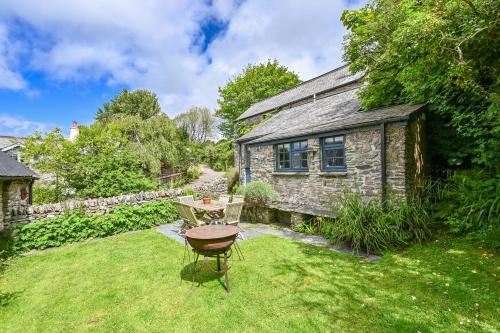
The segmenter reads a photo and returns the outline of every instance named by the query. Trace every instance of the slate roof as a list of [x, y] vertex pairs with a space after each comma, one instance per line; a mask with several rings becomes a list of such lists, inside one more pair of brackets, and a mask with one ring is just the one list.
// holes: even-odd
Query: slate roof
[[9, 156], [5, 153], [0, 151], [0, 177], [25, 177], [38, 178], [38, 175], [23, 164], [15, 160]]
[[362, 77], [362, 73], [351, 74], [348, 69], [348, 64], [304, 82], [296, 86], [254, 104], [245, 112], [236, 119], [239, 120], [245, 119], [277, 108], [284, 105], [312, 96], [317, 93], [335, 88], [353, 82], [357, 81]]
[[10, 136], [0, 136], [0, 149], [19, 143], [19, 144], [23, 144], [24, 142], [24, 138], [20, 137]]
[[359, 87], [330, 96], [315, 101], [288, 109], [282, 110], [259, 125], [248, 133], [236, 140], [237, 142], [258, 143], [322, 133], [368, 125], [378, 123], [382, 121], [393, 121], [406, 120], [414, 112], [422, 108], [424, 104], [410, 105], [401, 105], [391, 106], [373, 110], [365, 111], [360, 111], [360, 103], [356, 95]]

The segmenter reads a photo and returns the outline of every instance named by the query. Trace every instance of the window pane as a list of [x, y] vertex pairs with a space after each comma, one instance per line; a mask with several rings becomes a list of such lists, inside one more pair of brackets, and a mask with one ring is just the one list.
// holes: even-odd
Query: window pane
[[325, 138], [324, 141], [325, 144], [329, 144], [334, 143], [334, 141], [333, 137], [328, 137], [330, 138]]
[[308, 147], [308, 145], [307, 140], [305, 141], [300, 142], [300, 148], [303, 149], [307, 149]]
[[308, 167], [307, 158], [307, 152], [302, 152], [301, 155], [301, 166], [302, 168], [306, 168]]
[[292, 168], [300, 168], [301, 166], [301, 153], [293, 153], [292, 156]]
[[342, 157], [343, 159], [344, 155], [344, 149], [342, 148], [338, 148], [336, 149], [335, 150], [335, 157], [337, 158]]
[[333, 167], [333, 161], [334, 153], [332, 149], [327, 149], [324, 151], [325, 155], [325, 159], [326, 167]]
[[335, 166], [338, 167], [343, 167], [344, 165], [344, 158], [335, 158], [334, 163]]
[[337, 136], [335, 137], [334, 138], [334, 142], [337, 143], [342, 143], [343, 141], [343, 136]]

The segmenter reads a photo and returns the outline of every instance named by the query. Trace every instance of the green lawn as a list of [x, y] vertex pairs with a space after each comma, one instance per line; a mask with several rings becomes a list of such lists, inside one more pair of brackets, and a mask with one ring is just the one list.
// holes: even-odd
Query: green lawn
[[201, 285], [192, 287], [187, 267], [182, 267], [183, 247], [152, 229], [68, 246], [14, 259], [8, 262], [0, 276], [0, 331], [5, 332], [186, 332], [269, 332], [303, 331], [334, 332], [494, 332], [499, 330], [499, 258], [463, 240], [442, 239], [422, 246], [415, 246], [397, 254], [388, 254], [377, 263], [280, 238], [267, 236], [239, 243], [246, 256], [246, 261], [234, 260], [231, 275], [233, 290], [231, 294], [225, 293], [215, 275], [207, 273], [200, 275]]

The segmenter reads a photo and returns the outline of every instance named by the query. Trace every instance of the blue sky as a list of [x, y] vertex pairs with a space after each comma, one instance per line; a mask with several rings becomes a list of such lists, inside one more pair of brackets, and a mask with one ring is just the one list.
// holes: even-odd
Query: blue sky
[[255, 63], [275, 58], [306, 80], [340, 65], [342, 36], [345, 32], [339, 19], [343, 9], [360, 7], [361, 3], [354, 1], [288, 1], [285, 7], [282, 1], [259, 0], [167, 1], [113, 0], [105, 1], [37, 0], [1, 0], [0, 5], [0, 135], [26, 135], [35, 130], [46, 131], [58, 126], [67, 131], [73, 119], [85, 125], [91, 123], [98, 107], [122, 89], [147, 88], [158, 94], [163, 111], [172, 117], [194, 105], [201, 105], [216, 109], [217, 89], [249, 63]]

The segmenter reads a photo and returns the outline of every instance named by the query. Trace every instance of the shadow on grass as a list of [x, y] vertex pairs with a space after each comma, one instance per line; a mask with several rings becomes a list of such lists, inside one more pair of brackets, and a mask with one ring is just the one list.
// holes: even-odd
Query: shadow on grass
[[8, 305], [17, 298], [18, 298], [21, 293], [22, 292], [8, 292], [6, 293], [0, 292], [0, 308], [5, 307]]
[[193, 282], [200, 286], [206, 283], [211, 281], [218, 280], [223, 287], [224, 285], [221, 279], [223, 279], [223, 274], [215, 272], [217, 268], [216, 259], [212, 259], [208, 261], [209, 268], [203, 261], [203, 258], [200, 257], [200, 259], [197, 263], [195, 268], [194, 262], [189, 263], [183, 267], [180, 273], [180, 278], [185, 281]]
[[474, 304], [479, 297], [474, 295], [474, 288], [470, 287], [472, 265], [459, 258], [443, 258], [443, 247], [433, 245], [422, 246], [417, 250], [390, 255], [384, 262], [370, 262], [363, 259], [334, 254], [326, 248], [316, 247], [297, 242], [294, 245], [306, 256], [298, 262], [296, 258], [283, 258], [275, 267], [278, 275], [290, 282], [295, 294], [295, 306], [315, 315], [309, 317], [310, 327], [318, 330], [333, 329], [358, 322], [360, 327], [349, 327], [349, 330], [398, 331], [432, 331], [444, 329], [459, 322], [461, 317], [470, 318], [476, 315], [472, 306], [465, 309], [464, 305]]

